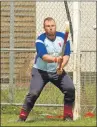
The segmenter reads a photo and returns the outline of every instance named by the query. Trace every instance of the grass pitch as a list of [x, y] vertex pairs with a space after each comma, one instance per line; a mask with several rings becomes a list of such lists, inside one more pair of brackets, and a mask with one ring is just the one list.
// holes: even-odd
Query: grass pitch
[[[27, 119], [27, 121], [22, 123], [20, 122], [17, 123], [17, 121], [21, 107], [19, 106], [10, 106], [6, 105], [8, 106], [1, 106], [1, 126], [96, 126], [96, 116], [92, 118], [86, 118], [84, 117], [82, 112], [81, 113], [81, 118], [77, 120], [72, 122], [67, 122], [62, 120], [64, 119], [60, 118], [51, 118], [53, 119], [47, 118], [47, 115], [56, 116], [64, 115], [63, 114], [63, 108], [61, 107], [34, 107], [32, 111], [30, 113]], [[47, 84], [49, 85], [45, 87], [42, 93], [37, 101], [38, 104], [43, 104], [41, 103], [48, 104], [63, 104], [63, 94], [55, 87], [51, 84]], [[96, 102], [96, 92], [95, 85], [85, 85], [84, 89], [81, 92], [81, 104], [87, 105], [87, 103], [90, 107], [92, 103], [94, 106]], [[18, 87], [20, 88], [17, 88], [14, 94], [15, 99], [14, 102], [15, 103], [23, 103], [26, 93], [27, 95], [28, 90], [26, 87], [25, 89]], [[7, 89], [2, 89], [1, 92], [1, 102], [8, 102], [9, 104], [9, 90]], [[84, 113], [88, 111], [91, 111], [93, 107], [91, 107], [91, 109], [86, 106]], [[81, 107], [83, 112], [83, 107]]]
[[32, 111], [30, 113], [26, 121], [27, 122], [17, 122], [19, 114], [20, 108], [21, 107], [15, 106], [2, 106], [1, 111], [1, 126], [96, 126], [96, 117], [90, 118], [86, 118], [82, 116], [81, 118], [75, 121], [69, 122], [70, 121], [65, 121], [61, 118], [53, 118], [51, 119], [47, 118], [47, 116], [48, 114], [56, 116], [58, 115], [62, 115], [63, 111], [62, 112], [62, 108], [48, 107], [34, 107]]

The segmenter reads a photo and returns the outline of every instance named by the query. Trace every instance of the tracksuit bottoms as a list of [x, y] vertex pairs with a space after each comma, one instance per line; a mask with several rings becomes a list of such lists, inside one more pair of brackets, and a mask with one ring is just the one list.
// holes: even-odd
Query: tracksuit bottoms
[[31, 81], [29, 91], [25, 98], [24, 103], [22, 107], [22, 111], [20, 113], [20, 117], [22, 117], [21, 113], [22, 114], [24, 113], [23, 119], [24, 118], [25, 120], [32, 109], [36, 101], [44, 87], [48, 82], [50, 82], [60, 89], [61, 91], [64, 95], [64, 102], [65, 108], [68, 106], [72, 108], [75, 98], [75, 90], [74, 85], [72, 80], [64, 70], [63, 73], [60, 75], [59, 75], [55, 72], [48, 72], [44, 71], [34, 68], [32, 68], [32, 71], [31, 76], [32, 74]]

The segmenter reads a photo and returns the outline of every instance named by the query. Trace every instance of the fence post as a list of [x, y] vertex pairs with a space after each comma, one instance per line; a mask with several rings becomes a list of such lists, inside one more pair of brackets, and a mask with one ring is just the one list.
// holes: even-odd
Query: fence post
[[10, 61], [9, 65], [9, 69], [10, 73], [9, 74], [9, 97], [10, 103], [14, 102], [14, 88], [15, 90], [14, 85], [14, 50], [12, 50], [14, 47], [14, 1], [10, 1], [10, 50], [9, 55], [10, 59], [9, 63]]

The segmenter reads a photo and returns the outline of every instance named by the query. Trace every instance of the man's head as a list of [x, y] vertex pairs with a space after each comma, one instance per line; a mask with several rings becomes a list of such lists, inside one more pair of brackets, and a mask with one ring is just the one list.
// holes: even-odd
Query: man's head
[[48, 37], [48, 38], [53, 39], [55, 39], [56, 28], [56, 24], [54, 19], [52, 17], [48, 17], [44, 19], [44, 29]]

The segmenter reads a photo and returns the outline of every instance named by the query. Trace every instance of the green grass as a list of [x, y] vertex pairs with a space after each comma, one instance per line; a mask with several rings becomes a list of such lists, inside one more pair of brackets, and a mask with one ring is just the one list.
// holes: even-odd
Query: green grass
[[[18, 117], [20, 110], [20, 106], [2, 106], [1, 111], [1, 125], [4, 126], [96, 126], [96, 117], [92, 118], [84, 118], [82, 115], [88, 111], [92, 111], [92, 106], [91, 109], [86, 106], [84, 110], [83, 106], [81, 109], [81, 118], [78, 120], [71, 122], [67, 122], [62, 120], [62, 119], [57, 118], [52, 119], [48, 119], [46, 116], [46, 114], [55, 115], [53, 116], [59, 115], [63, 115], [63, 108], [61, 107], [34, 107], [34, 108], [30, 113], [28, 117], [26, 122], [22, 123], [18, 123], [15, 121], [19, 118]], [[48, 84], [44, 89], [41, 94], [36, 103], [43, 104], [41, 103], [48, 104], [63, 104], [63, 95], [56, 87], [51, 84]], [[81, 96], [81, 104], [87, 105], [87, 104], [91, 106], [92, 104], [96, 104], [96, 92], [95, 85], [89, 86], [91, 85], [85, 85], [84, 90], [86, 91], [81, 91], [82, 95]], [[17, 88], [14, 94], [15, 98], [14, 104], [15, 103], [23, 103], [25, 96], [27, 93], [28, 92], [28, 88], [24, 89], [26, 88], [19, 89], [21, 88]], [[1, 102], [9, 102], [9, 93], [8, 95], [9, 90], [7, 89], [3, 90], [1, 90]]]
[[86, 118], [82, 117], [78, 120], [70, 122], [63, 121], [63, 119], [57, 118], [52, 119], [48, 119], [46, 116], [46, 114], [56, 115], [60, 115], [61, 114], [62, 116], [62, 108], [60, 109], [61, 108], [43, 107], [34, 107], [33, 111], [31, 111], [26, 121], [27, 122], [15, 122], [17, 121], [20, 109], [20, 107], [12, 106], [4, 106], [0, 109], [2, 109], [1, 112], [1, 126], [96, 126], [96, 117], [92, 118]]

